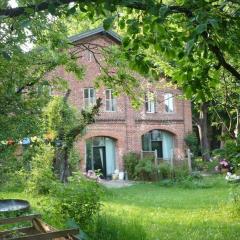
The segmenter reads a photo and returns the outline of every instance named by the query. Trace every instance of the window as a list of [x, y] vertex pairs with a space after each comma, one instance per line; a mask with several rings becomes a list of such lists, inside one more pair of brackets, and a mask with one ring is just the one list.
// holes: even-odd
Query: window
[[111, 89], [107, 89], [106, 92], [106, 111], [116, 111], [116, 100], [113, 94], [113, 91]]
[[146, 112], [149, 113], [155, 113], [156, 111], [156, 106], [155, 95], [154, 97], [153, 93], [150, 92], [146, 94], [145, 99], [145, 104]]
[[96, 100], [95, 97], [95, 89], [93, 88], [85, 88], [84, 91], [84, 103], [85, 107], [89, 107], [93, 105], [93, 103], [94, 105]]
[[165, 107], [165, 111], [169, 113], [172, 112], [173, 112], [173, 94], [169, 93], [165, 93], [167, 94], [164, 94], [164, 101]]

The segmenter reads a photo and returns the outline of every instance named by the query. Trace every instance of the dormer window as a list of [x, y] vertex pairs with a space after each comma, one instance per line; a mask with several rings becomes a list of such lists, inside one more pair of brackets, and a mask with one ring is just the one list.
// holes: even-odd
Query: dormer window
[[173, 94], [171, 93], [165, 93], [164, 96], [164, 102], [165, 108], [165, 112], [169, 113], [173, 112], [174, 108], [173, 107]]
[[84, 106], [86, 107], [90, 107], [95, 104], [96, 100], [96, 98], [95, 89], [93, 88], [85, 88], [84, 91]]
[[156, 111], [156, 100], [154, 94], [155, 93], [149, 92], [145, 95], [145, 109], [147, 113], [155, 113]]

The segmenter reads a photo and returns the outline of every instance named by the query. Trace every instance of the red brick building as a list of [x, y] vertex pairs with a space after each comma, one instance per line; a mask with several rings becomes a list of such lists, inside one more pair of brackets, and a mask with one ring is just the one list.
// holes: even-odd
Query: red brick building
[[176, 96], [181, 94], [180, 90], [172, 88], [157, 90], [150, 96], [146, 92], [146, 103], [138, 110], [134, 110], [131, 105], [129, 98], [123, 94], [118, 97], [113, 96], [111, 89], [103, 88], [96, 90], [94, 87], [94, 80], [100, 73], [100, 69], [99, 64], [95, 61], [94, 56], [90, 51], [84, 48], [84, 44], [107, 46], [111, 44], [120, 44], [121, 40], [117, 34], [111, 31], [106, 31], [102, 28], [98, 28], [93, 30], [71, 37], [71, 41], [75, 44], [82, 43], [81, 57], [78, 61], [86, 67], [86, 73], [83, 81], [77, 81], [73, 75], [66, 72], [62, 69], [56, 71], [56, 73], [67, 79], [71, 90], [70, 101], [79, 109], [92, 105], [97, 97], [102, 98], [101, 114], [97, 118], [95, 123], [88, 126], [86, 133], [77, 144], [77, 147], [80, 151], [82, 158], [82, 167], [84, 170], [95, 169], [102, 169], [105, 176], [111, 175], [115, 169], [124, 170], [122, 158], [124, 154], [131, 152], [152, 151], [157, 150], [158, 158], [168, 161], [172, 158], [176, 160], [182, 159], [185, 154], [184, 136], [188, 133], [192, 131], [191, 103]]

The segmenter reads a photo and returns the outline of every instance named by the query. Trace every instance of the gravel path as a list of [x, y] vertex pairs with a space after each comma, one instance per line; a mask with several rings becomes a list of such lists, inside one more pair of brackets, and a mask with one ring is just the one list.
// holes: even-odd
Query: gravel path
[[128, 187], [134, 185], [135, 183], [134, 181], [118, 180], [102, 180], [99, 182], [105, 186], [105, 187], [110, 188], [117, 188]]

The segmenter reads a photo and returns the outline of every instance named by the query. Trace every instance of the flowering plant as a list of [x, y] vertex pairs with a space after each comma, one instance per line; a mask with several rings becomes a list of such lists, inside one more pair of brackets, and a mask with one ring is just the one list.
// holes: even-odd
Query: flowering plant
[[228, 170], [226, 171], [231, 172], [232, 169], [229, 162], [225, 159], [221, 159], [223, 160], [220, 160], [219, 164], [215, 167], [215, 171], [222, 172], [222, 170]]

